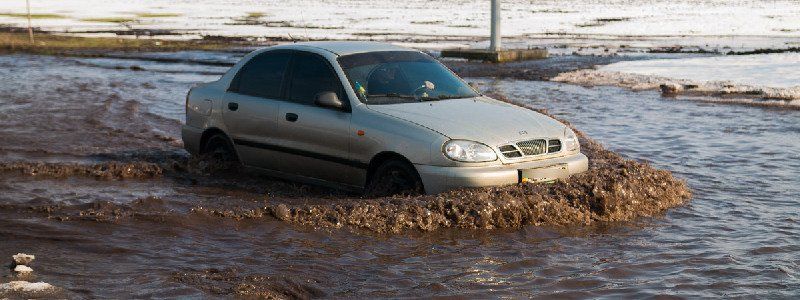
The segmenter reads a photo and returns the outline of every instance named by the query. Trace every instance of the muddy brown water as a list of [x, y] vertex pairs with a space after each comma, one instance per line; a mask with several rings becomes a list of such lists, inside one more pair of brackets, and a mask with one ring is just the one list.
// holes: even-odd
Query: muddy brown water
[[[178, 60], [86, 59], [20, 55], [0, 56], [0, 73], [5, 81], [0, 93], [0, 258], [24, 251], [38, 256], [33, 265], [37, 278], [63, 288], [71, 298], [276, 296], [281, 297], [412, 297], [443, 296], [494, 297], [562, 296], [566, 297], [731, 296], [791, 297], [800, 294], [800, 218], [798, 196], [800, 112], [661, 99], [656, 92], [631, 92], [616, 88], [585, 88], [547, 82], [475, 79], [482, 87], [543, 109], [572, 123], [605, 146], [632, 160], [648, 161], [652, 166], [674, 172], [692, 188], [692, 201], [651, 217], [596, 219], [574, 212], [561, 224], [533, 218], [566, 212], [530, 202], [510, 203], [542, 193], [615, 189], [606, 182], [573, 181], [587, 186], [567, 189], [569, 183], [492, 191], [459, 192], [446, 196], [471, 209], [506, 203], [483, 220], [527, 220], [515, 223], [481, 222], [480, 217], [463, 219], [465, 226], [448, 226], [413, 218], [435, 214], [437, 199], [362, 200], [334, 191], [246, 175], [219, 174], [207, 177], [208, 167], [188, 159], [180, 149], [179, 131], [185, 90], [196, 82], [213, 80], [226, 67], [197, 64], [196, 60], [235, 60], [232, 54], [186, 52], [151, 56], [192, 59], [185, 63]], [[623, 187], [614, 199], [629, 199], [616, 203], [628, 208], [643, 198], [619, 196], [643, 178], [651, 178], [648, 188], [672, 182], [670, 174], [652, 171], [649, 166], [615, 158], [603, 160], [617, 168], [595, 168], [595, 172], [634, 172], [609, 176]], [[385, 217], [398, 210], [418, 221], [410, 226], [388, 227], [379, 230], [351, 224], [410, 224]], [[357, 209], [367, 209], [369, 221], [348, 219]], [[429, 230], [421, 229], [419, 224], [437, 224]], [[315, 209], [329, 209], [323, 213], [308, 214]], [[594, 148], [596, 156], [611, 155]]]

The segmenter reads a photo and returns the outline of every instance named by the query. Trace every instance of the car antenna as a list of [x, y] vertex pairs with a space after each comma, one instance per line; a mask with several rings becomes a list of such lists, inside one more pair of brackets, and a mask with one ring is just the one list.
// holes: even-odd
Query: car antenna
[[290, 34], [292, 33], [287, 33], [287, 34], [292, 42], [293, 43], [297, 43], [296, 39]]

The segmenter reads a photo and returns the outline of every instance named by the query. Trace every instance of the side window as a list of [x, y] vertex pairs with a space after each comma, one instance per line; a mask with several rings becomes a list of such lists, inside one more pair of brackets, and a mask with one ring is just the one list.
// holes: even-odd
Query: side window
[[316, 55], [299, 52], [296, 54], [292, 69], [292, 78], [291, 85], [289, 89], [289, 98], [292, 102], [313, 105], [317, 94], [328, 91], [335, 92], [342, 101], [345, 101], [343, 94], [341, 82], [328, 63], [325, 59]]
[[281, 89], [285, 71], [292, 53], [286, 52], [271, 53], [267, 52], [252, 59], [242, 68], [235, 83], [237, 93], [258, 97], [271, 98], [280, 98], [281, 94]]

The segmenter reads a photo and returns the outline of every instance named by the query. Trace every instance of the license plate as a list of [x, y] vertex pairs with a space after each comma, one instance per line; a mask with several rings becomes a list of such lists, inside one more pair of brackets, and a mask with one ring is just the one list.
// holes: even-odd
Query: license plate
[[520, 181], [524, 183], [525, 182], [542, 182], [553, 181], [560, 178], [565, 178], [569, 176], [568, 164], [560, 164], [541, 168], [531, 169], [527, 169], [519, 170], [520, 174]]

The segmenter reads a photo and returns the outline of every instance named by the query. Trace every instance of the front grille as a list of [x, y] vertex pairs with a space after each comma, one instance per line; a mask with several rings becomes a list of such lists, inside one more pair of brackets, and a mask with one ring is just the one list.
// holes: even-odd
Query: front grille
[[536, 139], [534, 140], [530, 140], [518, 142], [516, 145], [526, 156], [537, 155], [546, 153], [547, 149], [547, 144], [546, 140], [542, 139]]
[[548, 153], [553, 153], [561, 151], [562, 145], [560, 139], [552, 139], [548, 140], [544, 139], [535, 139], [531, 140], [527, 140], [518, 142], [515, 144], [508, 144], [499, 147], [500, 152], [507, 158], [519, 158], [525, 156], [531, 156], [540, 155]]
[[501, 152], [505, 157], [512, 158], [517, 158], [522, 156], [521, 152], [517, 150], [517, 148], [512, 145], [506, 145], [499, 147], [499, 148]]
[[548, 141], [548, 153], [552, 153], [560, 151], [562, 147], [560, 140], [556, 139], [552, 139]]

